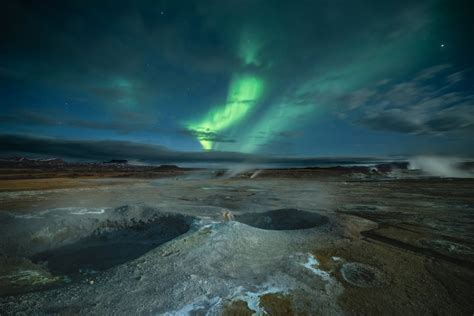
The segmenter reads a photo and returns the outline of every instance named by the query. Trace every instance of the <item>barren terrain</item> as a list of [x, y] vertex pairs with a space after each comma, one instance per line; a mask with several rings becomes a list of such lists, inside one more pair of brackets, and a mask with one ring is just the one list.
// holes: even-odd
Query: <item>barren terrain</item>
[[109, 167], [106, 171], [97, 168], [85, 171], [79, 167], [72, 171], [10, 167], [3, 170], [0, 182], [0, 314], [101, 314], [228, 315], [401, 314], [473, 315], [474, 306], [474, 180], [425, 177], [410, 171], [395, 173], [374, 173], [361, 169], [292, 169], [253, 171], [229, 178], [222, 171]]

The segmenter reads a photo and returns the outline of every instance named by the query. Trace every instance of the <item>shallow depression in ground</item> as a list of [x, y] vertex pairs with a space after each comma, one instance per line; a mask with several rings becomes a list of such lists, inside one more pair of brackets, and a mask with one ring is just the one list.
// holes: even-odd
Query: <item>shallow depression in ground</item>
[[235, 217], [236, 221], [261, 229], [272, 230], [292, 230], [307, 229], [323, 225], [328, 222], [328, 218], [320, 214], [296, 209], [279, 209], [258, 213], [246, 213]]

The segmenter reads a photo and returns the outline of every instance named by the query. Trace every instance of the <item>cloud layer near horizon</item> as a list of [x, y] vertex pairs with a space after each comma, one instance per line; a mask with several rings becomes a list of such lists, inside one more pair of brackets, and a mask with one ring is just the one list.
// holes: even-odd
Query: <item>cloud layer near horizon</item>
[[258, 159], [257, 156], [225, 152], [184, 152], [174, 151], [162, 146], [151, 144], [146, 144], [127, 141], [105, 140], [74, 140], [38, 137], [23, 135], [16, 135], [0, 134], [0, 151], [3, 157], [22, 156], [57, 157], [65, 159], [95, 161], [118, 159], [134, 160], [154, 162], [210, 162], [214, 161], [223, 162], [236, 162], [254, 159]]
[[[218, 163], [230, 164], [235, 163], [244, 163], [248, 164], [257, 163], [277, 163], [302, 164], [306, 166], [315, 165], [322, 163], [356, 163], [379, 162], [386, 160], [407, 158], [411, 155], [389, 157], [351, 156], [334, 156], [326, 157], [322, 156], [304, 157], [270, 156], [230, 152], [211, 151], [207, 152], [185, 152], [172, 150], [162, 146], [127, 141], [62, 139], [24, 135], [0, 134], [0, 158], [9, 158], [23, 156], [31, 158], [60, 158], [70, 161], [88, 161], [97, 162], [115, 159], [123, 159], [131, 161], [150, 163]], [[437, 155], [449, 155], [449, 152], [431, 152]], [[474, 151], [464, 156], [465, 158], [474, 157]]]

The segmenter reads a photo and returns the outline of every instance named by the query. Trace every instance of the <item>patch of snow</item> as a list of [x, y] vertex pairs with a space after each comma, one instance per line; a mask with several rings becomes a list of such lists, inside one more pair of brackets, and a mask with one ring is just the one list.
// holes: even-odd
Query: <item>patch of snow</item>
[[222, 300], [220, 297], [216, 297], [209, 299], [205, 297], [200, 297], [195, 301], [189, 304], [184, 305], [183, 307], [178, 310], [164, 313], [159, 315], [168, 316], [174, 316], [195, 315], [195, 313], [204, 309], [208, 309], [205, 315], [213, 315], [216, 307], [220, 304]]
[[74, 209], [76, 210], [69, 212], [72, 214], [76, 215], [95, 214], [103, 214], [105, 213], [105, 209], [103, 208], [80, 208], [78, 209]]
[[331, 277], [329, 273], [320, 269], [317, 268], [320, 264], [318, 260], [311, 254], [308, 254], [307, 262], [301, 265], [303, 265], [303, 266], [322, 278], [322, 279], [326, 281], [330, 281]]
[[[258, 315], [263, 315], [268, 313], [260, 306], [260, 297], [267, 294], [271, 294], [280, 293], [284, 294], [288, 291], [285, 289], [272, 286], [267, 287], [263, 287], [263, 289], [255, 292], [247, 291], [242, 294], [235, 296], [234, 300], [238, 299], [243, 301], [247, 303], [248, 308], [253, 311]], [[241, 287], [240, 290], [241, 292]]]

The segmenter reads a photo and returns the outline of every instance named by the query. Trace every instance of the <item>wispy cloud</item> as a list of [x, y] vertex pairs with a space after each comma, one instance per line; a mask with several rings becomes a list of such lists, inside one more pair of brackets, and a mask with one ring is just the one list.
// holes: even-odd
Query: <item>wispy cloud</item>
[[357, 111], [359, 115], [356, 122], [375, 130], [381, 130], [415, 134], [442, 134], [454, 132], [474, 132], [474, 94], [470, 94], [468, 90], [460, 88], [465, 82], [465, 74], [460, 72], [453, 72], [449, 65], [439, 65], [425, 69], [417, 74], [412, 80], [390, 84], [377, 85], [356, 91], [349, 96], [345, 111]]

